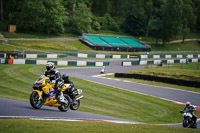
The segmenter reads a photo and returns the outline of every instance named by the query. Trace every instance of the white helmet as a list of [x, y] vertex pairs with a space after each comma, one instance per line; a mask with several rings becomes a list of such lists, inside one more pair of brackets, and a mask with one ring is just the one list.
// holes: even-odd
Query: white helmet
[[46, 65], [46, 70], [49, 72], [54, 69], [54, 63], [52, 62], [48, 62]]
[[191, 104], [188, 100], [186, 103], [186, 106], [191, 106]]

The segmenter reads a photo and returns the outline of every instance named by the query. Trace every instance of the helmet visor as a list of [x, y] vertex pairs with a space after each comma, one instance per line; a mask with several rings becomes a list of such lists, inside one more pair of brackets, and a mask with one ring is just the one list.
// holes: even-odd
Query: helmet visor
[[49, 71], [50, 71], [50, 67], [48, 66], [46, 66], [46, 70]]

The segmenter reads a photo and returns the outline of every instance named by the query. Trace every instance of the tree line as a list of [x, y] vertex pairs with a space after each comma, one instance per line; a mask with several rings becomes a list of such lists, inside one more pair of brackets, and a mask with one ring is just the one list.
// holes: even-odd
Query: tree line
[[181, 35], [183, 39], [183, 41], [190, 32], [200, 32], [200, 0], [0, 0], [1, 8], [0, 12], [1, 12], [0, 30], [6, 30], [9, 24], [13, 24], [17, 25], [17, 31], [28, 32], [42, 32], [48, 34], [73, 33], [77, 34], [86, 33], [95, 33], [95, 31], [104, 30], [118, 31], [122, 31], [131, 34], [135, 36], [145, 36], [146, 39], [149, 35], [156, 38], [156, 40], [161, 39], [164, 43], [174, 36]]

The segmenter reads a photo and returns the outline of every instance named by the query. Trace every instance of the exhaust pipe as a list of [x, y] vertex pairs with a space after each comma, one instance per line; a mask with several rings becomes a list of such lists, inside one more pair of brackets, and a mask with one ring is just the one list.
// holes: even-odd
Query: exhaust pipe
[[78, 100], [84, 97], [85, 96], [81, 96], [77, 98], [75, 99]]

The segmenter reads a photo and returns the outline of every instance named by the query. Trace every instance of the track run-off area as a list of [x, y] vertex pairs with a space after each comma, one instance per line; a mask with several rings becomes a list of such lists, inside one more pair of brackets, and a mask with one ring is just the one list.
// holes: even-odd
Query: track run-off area
[[[170, 101], [177, 104], [183, 104], [187, 101], [189, 101], [198, 109], [200, 109], [200, 93], [195, 92], [176, 89], [172, 88], [162, 87], [131, 82], [121, 80], [117, 80], [106, 78], [100, 76], [100, 72], [101, 68], [97, 67], [75, 67], [71, 68], [59, 68], [60, 74], [67, 74], [72, 77], [74, 77], [93, 82], [100, 84], [102, 84], [129, 91], [130, 93], [133, 92], [149, 96], [151, 96]], [[69, 110], [68, 112], [61, 112], [56, 108], [44, 106], [42, 109], [38, 110], [33, 109], [29, 103], [13, 100], [2, 98], [0, 98], [0, 118], [24, 118], [48, 120], [52, 120], [75, 121], [97, 121], [117, 123], [144, 124], [139, 122], [127, 120], [106, 116], [89, 113], [78, 111], [73, 111]], [[110, 65], [106, 67], [106, 74], [113, 73], [118, 73], [136, 69], [141, 69], [144, 67], [140, 66], [125, 67], [121, 66], [121, 61], [116, 61], [112, 60], [114, 61], [110, 61]], [[177, 126], [182, 127], [182, 122], [177, 124], [166, 124], [164, 125]], [[197, 124], [198, 130], [200, 127], [200, 122], [198, 119], [198, 126]]]

